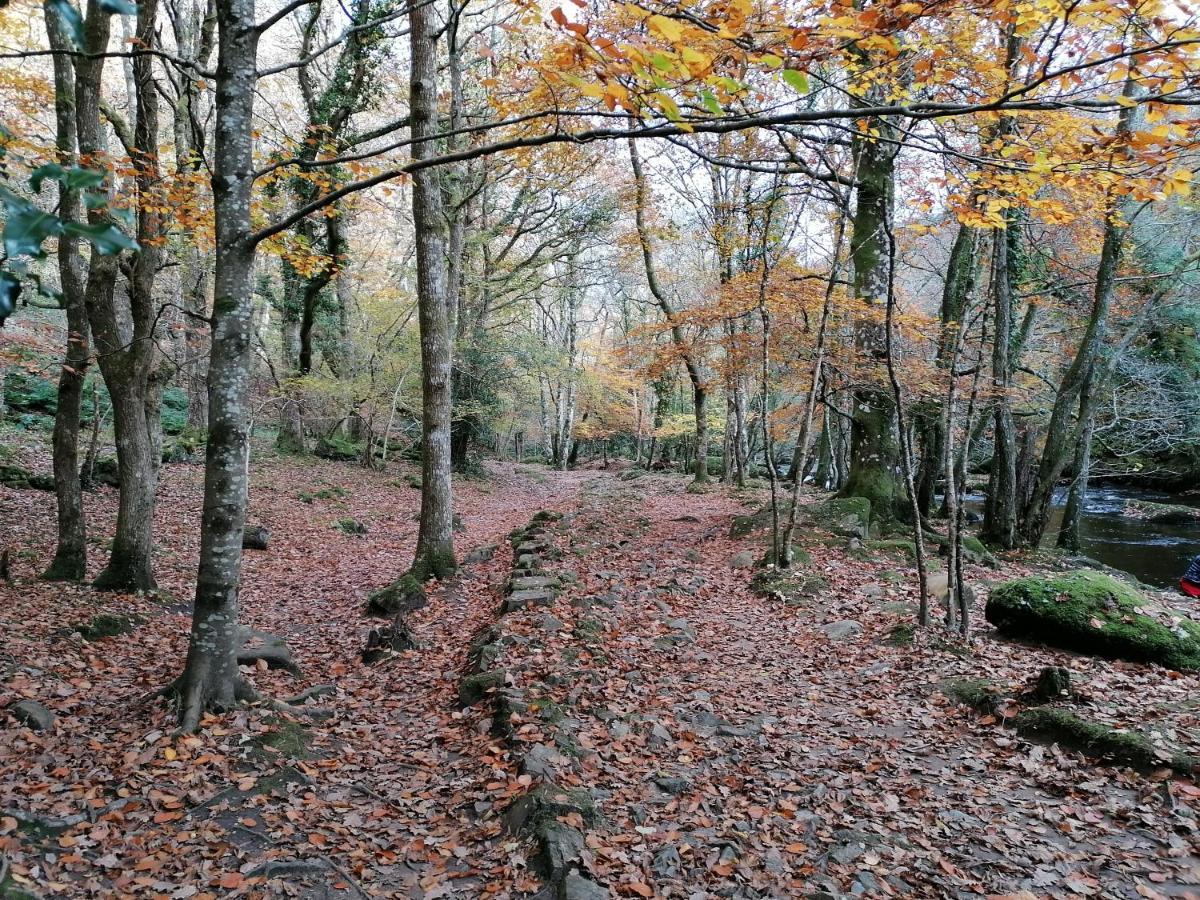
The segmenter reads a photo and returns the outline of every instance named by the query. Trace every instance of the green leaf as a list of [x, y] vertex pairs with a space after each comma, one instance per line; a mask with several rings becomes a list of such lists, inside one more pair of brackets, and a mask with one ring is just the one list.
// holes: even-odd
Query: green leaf
[[666, 55], [660, 52], [652, 55], [650, 60], [653, 66], [660, 71], [665, 72], [669, 72], [673, 70], [675, 66], [674, 61]]
[[792, 88], [799, 93], [803, 95], [809, 93], [809, 83], [806, 74], [797, 70], [789, 69], [785, 69], [782, 73], [783, 80]]
[[720, 116], [723, 112], [722, 108], [711, 91], [703, 90], [700, 95], [703, 103], [707, 110], [716, 116]]
[[84, 33], [83, 20], [80, 13], [70, 0], [50, 0], [49, 5], [56, 13], [65, 31], [66, 36], [74, 48], [81, 48], [84, 44]]
[[102, 185], [106, 177], [104, 172], [78, 167], [67, 169], [56, 163], [49, 163], [38, 167], [31, 173], [30, 182], [33, 192], [40, 192], [45, 180], [50, 179], [64, 182], [70, 188], [77, 190], [94, 188]]
[[38, 209], [34, 204], [5, 191], [3, 197], [6, 210], [6, 219], [4, 231], [4, 245], [6, 255], [10, 257], [25, 255], [38, 257], [42, 255], [42, 244], [48, 237], [60, 235], [63, 231], [63, 223], [55, 216]]
[[20, 282], [17, 278], [6, 272], [0, 272], [0, 327], [4, 322], [14, 311], [22, 287]]
[[62, 227], [66, 233], [76, 235], [88, 241], [100, 255], [112, 255], [118, 253], [122, 250], [138, 250], [138, 244], [113, 225], [86, 225], [79, 223], [67, 223]]
[[126, 0], [100, 0], [99, 5], [100, 10], [109, 14], [136, 15], [138, 11], [137, 5]]

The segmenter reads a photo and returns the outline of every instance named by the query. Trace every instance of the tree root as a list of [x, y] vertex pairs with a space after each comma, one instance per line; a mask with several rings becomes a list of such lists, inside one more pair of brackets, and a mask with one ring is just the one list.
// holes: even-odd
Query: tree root
[[116, 800], [97, 809], [61, 817], [42, 816], [14, 808], [0, 808], [0, 815], [15, 819], [21, 824], [49, 833], [62, 832], [84, 823], [93, 823], [105, 815], [123, 808], [132, 803], [137, 802], [139, 798], [129, 797]]
[[[237, 654], [238, 665], [253, 665], [260, 660], [266, 663], [269, 669], [283, 669], [298, 677], [301, 673], [300, 667], [294, 660], [286, 643], [281, 637], [264, 632], [244, 627], [240, 631], [241, 642]], [[261, 646], [246, 646], [253, 641], [259, 642]]]

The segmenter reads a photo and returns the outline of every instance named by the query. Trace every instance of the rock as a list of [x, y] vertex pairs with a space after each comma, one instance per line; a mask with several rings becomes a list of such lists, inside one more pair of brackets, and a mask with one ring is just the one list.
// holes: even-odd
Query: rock
[[1200, 507], [1192, 507], [1183, 505], [1159, 503], [1137, 499], [1126, 500], [1124, 514], [1153, 524], [1172, 525], [1194, 525], [1200, 522]]
[[1071, 687], [1070, 672], [1064, 666], [1047, 666], [1041, 670], [1031, 694], [1038, 702], [1046, 702], [1059, 699], [1064, 696], [1069, 696], [1072, 692]]
[[881, 600], [886, 594], [886, 590], [884, 586], [879, 584], [869, 584], [862, 588], [861, 592], [864, 597], [869, 600]]
[[672, 845], [668, 845], [656, 852], [651, 863], [651, 870], [658, 878], [669, 879], [678, 877], [682, 868], [682, 859], [676, 847]]
[[24, 725], [35, 731], [42, 732], [52, 730], [55, 722], [55, 716], [50, 710], [41, 704], [31, 700], [22, 700], [9, 707], [10, 714]]
[[691, 643], [696, 641], [696, 634], [693, 628], [686, 619], [678, 618], [667, 620], [666, 625], [681, 639]]
[[428, 602], [422, 581], [411, 573], [406, 573], [394, 583], [373, 593], [368, 597], [367, 610], [369, 614], [389, 617], [423, 608]]
[[522, 756], [520, 765], [521, 773], [552, 782], [559, 767], [563, 761], [561, 755], [548, 745], [542, 744], [535, 744]]
[[573, 871], [566, 874], [560, 883], [557, 893], [557, 900], [611, 900], [612, 895], [609, 889]]
[[583, 834], [578, 829], [554, 819], [538, 821], [536, 828], [539, 850], [535, 859], [535, 863], [542, 873], [552, 880], [556, 879], [570, 866], [581, 858], [585, 845]]
[[361, 656], [363, 663], [371, 665], [394, 652], [417, 648], [418, 644], [415, 637], [402, 618], [398, 617], [394, 622], [370, 630]]
[[835, 497], [820, 505], [814, 513], [815, 520], [837, 534], [847, 537], [866, 538], [869, 529], [871, 517], [871, 501], [864, 497]]
[[527, 590], [517, 591], [509, 595], [504, 601], [503, 612], [508, 613], [530, 606], [538, 606], [549, 607], [553, 605], [555, 597], [554, 591], [540, 590]]
[[691, 784], [689, 780], [685, 778], [677, 776], [659, 776], [654, 779], [654, 784], [660, 789], [666, 793], [676, 796], [681, 795], [690, 790]]
[[538, 627], [544, 630], [557, 632], [562, 630], [567, 626], [563, 622], [551, 614], [547, 613], [541, 617], [538, 622]]
[[618, 720], [610, 723], [608, 729], [611, 736], [614, 740], [619, 740], [625, 738], [631, 733], [631, 729], [627, 723]]
[[664, 747], [672, 743], [673, 738], [670, 732], [662, 725], [655, 722], [650, 731], [647, 743], [650, 748], [657, 749]]
[[242, 544], [243, 549], [247, 549], [264, 551], [268, 549], [270, 534], [270, 530], [263, 526], [253, 525], [246, 525], [243, 531]]
[[1171, 668], [1190, 671], [1200, 669], [1200, 624], [1174, 611], [1153, 606], [1140, 591], [1103, 573], [1085, 570], [1048, 577], [1031, 577], [1011, 580], [992, 589], [984, 615], [1004, 635], [1044, 642], [1050, 645], [1103, 657], [1158, 663]]
[[253, 665], [260, 660], [266, 663], [269, 669], [285, 670], [296, 676], [301, 674], [300, 668], [294, 660], [286, 642], [276, 635], [244, 627], [240, 631], [241, 641], [237, 655], [237, 664], [242, 665]]
[[684, 559], [689, 562], [698, 563], [703, 560], [703, 554], [698, 550], [694, 548], [690, 548], [684, 552]]
[[506, 672], [502, 669], [495, 669], [468, 676], [462, 679], [459, 686], [458, 696], [460, 704], [465, 707], [477, 703], [494, 690], [498, 690], [503, 687], [506, 681]]
[[858, 622], [854, 620], [842, 620], [822, 625], [821, 629], [831, 641], [840, 641], [862, 633], [862, 625]]
[[78, 632], [86, 641], [91, 642], [104, 638], [123, 635], [132, 631], [145, 620], [139, 617], [119, 614], [102, 613], [95, 616], [90, 622], [73, 624], [72, 630]]
[[553, 590], [558, 584], [557, 580], [548, 576], [516, 576], [509, 581], [509, 593], [530, 590]]
[[755, 554], [751, 551], [745, 550], [737, 553], [731, 558], [729, 564], [731, 568], [738, 569], [752, 568], [755, 563]]
[[834, 838], [837, 842], [833, 849], [829, 851], [830, 858], [843, 865], [847, 865], [853, 862], [865, 854], [869, 848], [879, 844], [880, 840], [878, 836], [849, 829], [843, 829], [834, 833]]
[[494, 544], [490, 544], [475, 549], [466, 554], [463, 559], [463, 565], [470, 565], [491, 560], [498, 549], [498, 545]]

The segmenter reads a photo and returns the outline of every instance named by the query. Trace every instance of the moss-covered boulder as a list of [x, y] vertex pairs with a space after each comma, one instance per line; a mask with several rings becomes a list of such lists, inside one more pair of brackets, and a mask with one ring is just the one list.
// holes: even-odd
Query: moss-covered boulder
[[390, 585], [374, 592], [368, 597], [367, 614], [379, 616], [392, 616], [420, 609], [427, 605], [428, 600], [422, 580], [414, 573], [408, 572]]
[[141, 617], [128, 615], [102, 613], [95, 616], [90, 622], [73, 624], [71, 630], [77, 632], [87, 641], [92, 642], [103, 638], [123, 635], [132, 631], [144, 621]]
[[838, 534], [849, 536], [865, 537], [870, 525], [872, 512], [870, 499], [863, 497], [835, 497], [824, 502], [815, 509], [813, 514], [816, 523]]
[[1086, 570], [1047, 577], [1027, 577], [1006, 582], [992, 589], [984, 615], [1003, 634], [1037, 641], [1098, 656], [1159, 663], [1180, 670], [1200, 670], [1200, 624], [1152, 604], [1135, 588], [1100, 572]]
[[55, 487], [53, 476], [34, 473], [15, 465], [3, 464], [0, 468], [0, 484], [17, 489], [30, 489], [48, 491], [53, 491]]

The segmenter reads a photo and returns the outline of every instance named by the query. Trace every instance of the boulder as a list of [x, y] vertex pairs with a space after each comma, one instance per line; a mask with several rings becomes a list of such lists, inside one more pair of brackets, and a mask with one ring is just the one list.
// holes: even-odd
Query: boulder
[[[557, 900], [609, 900], [612, 896], [610, 889], [591, 880], [571, 870], [565, 875], [559, 885], [557, 893]], [[640, 470], [630, 470], [640, 475]]]
[[814, 518], [817, 523], [842, 536], [866, 538], [871, 520], [871, 504], [869, 499], [864, 497], [834, 497], [817, 507], [814, 513]]
[[506, 672], [502, 669], [496, 669], [468, 676], [462, 679], [459, 686], [458, 697], [460, 704], [464, 707], [473, 705], [481, 700], [491, 692], [503, 688], [507, 677]]
[[55, 716], [50, 710], [41, 704], [31, 700], [22, 700], [9, 707], [9, 713], [22, 724], [35, 731], [41, 732], [52, 730], [55, 722]]
[[266, 527], [258, 525], [246, 525], [243, 532], [242, 545], [243, 549], [259, 550], [264, 551], [268, 549], [270, 535], [270, 531]]
[[676, 847], [672, 845], [668, 845], [655, 852], [651, 865], [651, 870], [656, 877], [664, 879], [678, 878], [682, 868], [682, 859]]
[[1179, 613], [1155, 606], [1134, 587], [1100, 572], [1085, 570], [1060, 575], [1014, 579], [992, 589], [985, 611], [986, 619], [1004, 635], [1032, 640], [1101, 657], [1158, 663], [1179, 670], [1200, 670], [1200, 625]]
[[842, 620], [826, 624], [821, 626], [821, 629], [831, 641], [837, 641], [844, 640], [862, 633], [862, 625], [858, 622], [854, 620]]
[[737, 553], [731, 558], [729, 564], [731, 568], [738, 569], [752, 568], [755, 563], [755, 554], [751, 551], [745, 550]]
[[1200, 524], [1200, 508], [1177, 504], [1160, 503], [1137, 499], [1126, 500], [1124, 515], [1156, 524], [1171, 525], [1191, 525]]

